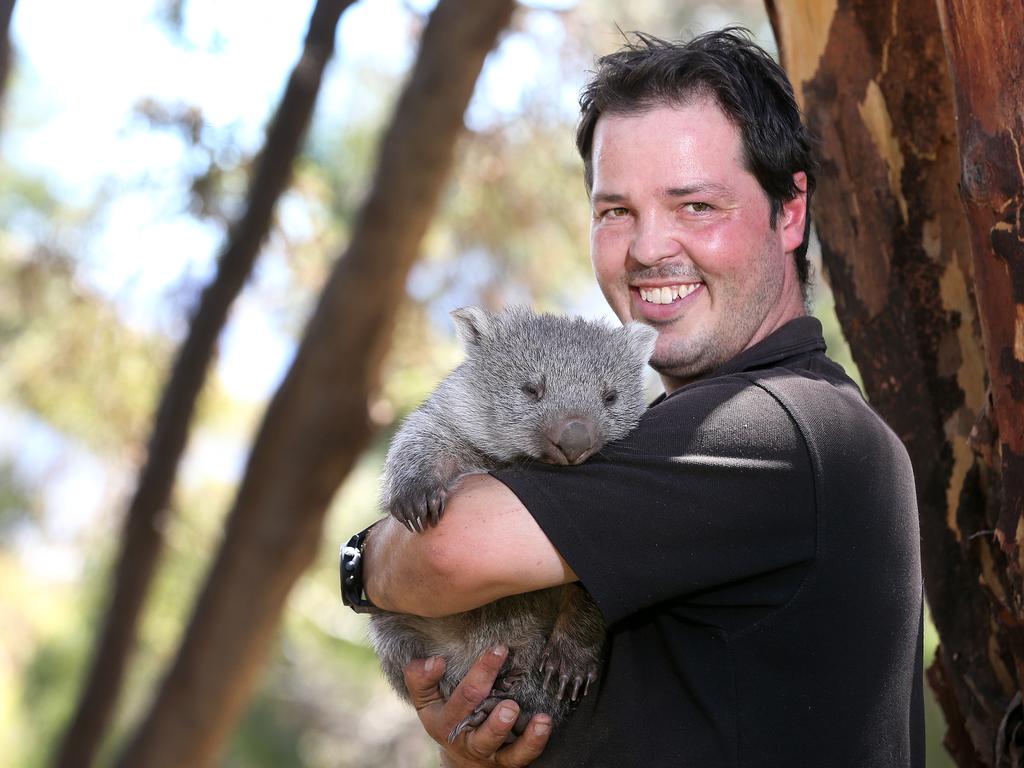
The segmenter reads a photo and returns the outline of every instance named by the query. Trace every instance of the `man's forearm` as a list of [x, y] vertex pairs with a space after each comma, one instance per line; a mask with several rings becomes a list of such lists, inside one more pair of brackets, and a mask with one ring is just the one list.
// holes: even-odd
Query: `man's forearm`
[[[368, 536], [363, 555], [364, 583], [370, 600], [385, 610], [428, 616], [440, 616], [469, 610], [502, 597], [574, 581], [576, 577], [516, 497], [503, 485], [487, 475], [469, 477], [450, 499], [439, 524], [420, 533], [411, 533], [391, 517], [376, 525]], [[523, 568], [522, 558], [510, 557], [510, 550], [531, 553], [532, 568]]]
[[388, 611], [426, 615], [425, 609], [427, 582], [432, 582], [438, 577], [427, 564], [423, 562], [418, 541], [393, 518], [389, 517], [375, 525], [368, 535], [363, 557], [363, 574], [367, 594], [373, 604]]
[[384, 519], [370, 531], [364, 551], [363, 572], [367, 595], [375, 605], [389, 611], [430, 617], [443, 616], [469, 610], [505, 596], [530, 589], [495, 581], [492, 572], [484, 567], [479, 567], [470, 543], [456, 540], [459, 527], [450, 517], [435, 528], [429, 528], [421, 533], [411, 533], [393, 518]]

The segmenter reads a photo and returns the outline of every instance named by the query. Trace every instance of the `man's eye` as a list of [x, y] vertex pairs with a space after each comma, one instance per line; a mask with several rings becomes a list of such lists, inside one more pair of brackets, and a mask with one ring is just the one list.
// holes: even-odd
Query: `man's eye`
[[696, 214], [703, 214], [710, 213], [714, 207], [709, 204], [701, 202], [692, 202], [684, 204], [683, 208], [687, 210], [688, 212]]
[[604, 218], [623, 218], [629, 214], [629, 210], [624, 207], [617, 207], [613, 208], [607, 209], [600, 214]]

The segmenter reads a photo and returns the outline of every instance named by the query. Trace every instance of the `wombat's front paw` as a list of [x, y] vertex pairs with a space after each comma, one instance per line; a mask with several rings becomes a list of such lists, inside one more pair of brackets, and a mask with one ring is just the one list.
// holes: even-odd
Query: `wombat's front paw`
[[446, 490], [442, 487], [437, 487], [422, 493], [397, 496], [391, 503], [389, 512], [411, 532], [422, 532], [428, 526], [436, 526], [443, 512], [447, 496]]
[[596, 659], [592, 657], [581, 659], [578, 646], [573, 645], [575, 653], [568, 652], [568, 643], [563, 644], [557, 636], [551, 636], [542, 654], [539, 670], [544, 673], [543, 689], [552, 692], [559, 702], [567, 696], [573, 703], [587, 693], [591, 684], [597, 679], [598, 672]]

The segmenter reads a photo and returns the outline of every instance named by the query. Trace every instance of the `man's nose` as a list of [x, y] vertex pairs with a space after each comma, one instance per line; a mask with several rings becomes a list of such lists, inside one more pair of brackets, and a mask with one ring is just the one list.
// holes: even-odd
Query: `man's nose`
[[649, 215], [638, 218], [630, 246], [630, 256], [638, 262], [646, 266], [650, 266], [664, 259], [679, 255], [682, 249], [680, 243], [673, 236], [672, 229], [668, 222], [661, 221], [659, 217], [654, 215]]

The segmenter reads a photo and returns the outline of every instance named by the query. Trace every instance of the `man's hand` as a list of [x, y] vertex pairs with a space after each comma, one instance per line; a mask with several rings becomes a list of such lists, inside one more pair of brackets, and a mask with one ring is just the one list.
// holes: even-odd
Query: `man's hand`
[[405, 683], [423, 726], [429, 735], [441, 745], [441, 765], [445, 768], [474, 768], [478, 766], [504, 766], [511, 768], [527, 766], [541, 754], [550, 736], [551, 720], [547, 714], [533, 715], [523, 734], [506, 746], [505, 740], [519, 716], [519, 706], [513, 701], [504, 701], [498, 704], [483, 723], [473, 729], [462, 732], [450, 745], [447, 739], [453, 728], [471, 713], [489, 694], [507, 655], [507, 649], [499, 646], [478, 660], [447, 701], [441, 696], [438, 685], [444, 671], [444, 660], [440, 657], [412, 661], [404, 669]]

